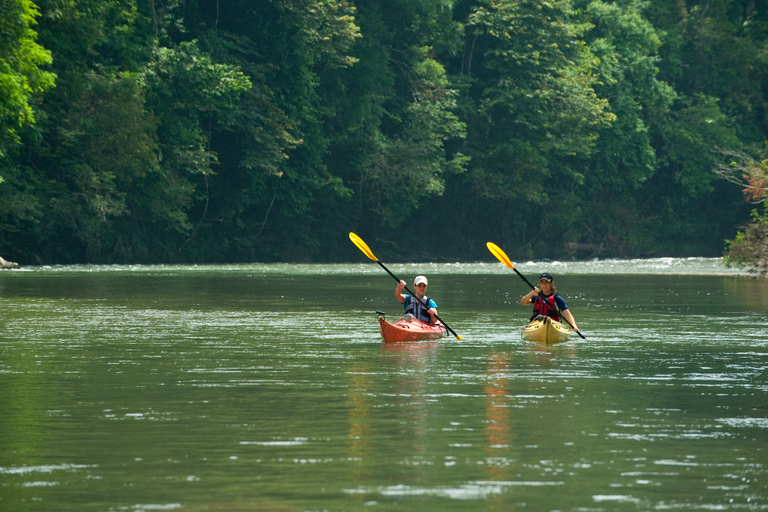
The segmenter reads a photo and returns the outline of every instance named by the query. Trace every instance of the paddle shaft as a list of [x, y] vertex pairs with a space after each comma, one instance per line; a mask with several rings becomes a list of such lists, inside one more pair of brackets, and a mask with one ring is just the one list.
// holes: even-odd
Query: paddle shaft
[[[586, 339], [584, 335], [578, 330], [574, 329], [573, 325], [558, 311], [556, 307], [546, 300], [541, 297], [538, 297], [553, 310], [568, 324], [571, 329], [579, 335], [582, 339]], [[522, 275], [517, 269], [513, 267], [513, 270], [530, 286], [532, 290], [536, 290], [535, 286], [530, 283], [525, 276]]]
[[[439, 321], [458, 339], [463, 339], [449, 326], [435, 313], [435, 317]], [[429, 310], [429, 306], [419, 299], [406, 285], [404, 288], [410, 295], [412, 298], [418, 300], [422, 306]], [[390, 271], [384, 264], [377, 260], [375, 261], [392, 277], [399, 283], [401, 280]]]

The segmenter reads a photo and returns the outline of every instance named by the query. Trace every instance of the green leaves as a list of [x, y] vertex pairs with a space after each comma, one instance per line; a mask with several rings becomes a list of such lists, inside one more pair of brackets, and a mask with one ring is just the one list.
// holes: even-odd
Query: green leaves
[[756, 208], [752, 213], [752, 222], [739, 232], [734, 240], [727, 240], [724, 261], [727, 265], [741, 268], [750, 273], [755, 273], [763, 277], [768, 277], [768, 207], [764, 207], [761, 215]]
[[448, 84], [444, 69], [434, 60], [428, 58], [416, 63], [412, 71], [415, 77], [412, 86], [413, 101], [404, 112], [400, 133], [391, 137], [380, 136], [373, 151], [368, 154], [363, 170], [362, 179], [373, 199], [372, 210], [380, 215], [382, 223], [394, 228], [403, 223], [411, 212], [417, 209], [424, 198], [443, 195], [444, 189], [443, 173], [462, 173], [468, 159], [459, 152], [451, 157], [446, 156], [444, 145], [447, 140], [465, 137], [465, 126], [451, 110], [456, 108], [457, 91], [445, 88]]
[[615, 119], [606, 100], [597, 97], [594, 88], [598, 80], [594, 72], [597, 61], [579, 36], [589, 26], [574, 24], [570, 20], [573, 14], [568, 3], [560, 1], [547, 2], [495, 0], [478, 9], [471, 15], [469, 24], [484, 40], [481, 47], [485, 49], [482, 56], [474, 56], [476, 70], [479, 57], [488, 71], [486, 76], [481, 75], [487, 84], [481, 99], [482, 109], [496, 129], [509, 130], [514, 137], [529, 141], [550, 158], [590, 154], [598, 127], [606, 126]]
[[209, 115], [215, 114], [218, 122], [227, 127], [232, 124], [242, 92], [251, 88], [251, 82], [236, 65], [214, 63], [211, 58], [200, 50], [196, 41], [182, 43], [176, 48], [159, 47], [154, 50], [152, 59], [145, 68], [141, 78], [144, 85], [147, 89], [151, 108], [164, 118], [182, 117], [187, 121], [206, 122]]
[[[738, 189], [714, 178], [715, 146], [734, 152], [763, 144], [768, 22], [759, 6], [738, 1], [700, 2], [569, 0], [233, 0], [226, 2], [110, 0], [40, 0], [42, 17], [27, 0], [8, 0], [0, 6], [0, 173], [0, 234], [2, 242], [44, 260], [103, 261], [249, 260], [291, 258], [332, 260], [346, 249], [333, 247], [334, 234], [362, 225], [373, 236], [433, 246], [473, 257], [477, 238], [503, 241], [513, 255], [555, 257], [570, 254], [562, 247], [596, 247], [619, 256], [694, 250], [718, 252], [720, 243], [749, 212]], [[429, 231], [401, 229], [449, 210], [449, 220], [430, 224]]]
[[0, 5], [0, 157], [4, 156], [8, 144], [16, 144], [20, 142], [18, 131], [21, 126], [35, 124], [35, 97], [54, 85], [55, 74], [42, 69], [52, 61], [50, 52], [36, 43], [37, 35], [32, 27], [35, 23], [35, 19], [39, 14], [34, 4], [28, 0], [4, 0]]
[[333, 0], [311, 0], [289, 1], [285, 0], [280, 2], [286, 11], [290, 12], [299, 19], [297, 26], [307, 44], [307, 48], [311, 50], [317, 60], [326, 62], [333, 67], [344, 67], [353, 65], [358, 59], [349, 54], [352, 45], [357, 38], [361, 37], [359, 28], [355, 23], [354, 14], [356, 10], [353, 4], [346, 0], [339, 1]]

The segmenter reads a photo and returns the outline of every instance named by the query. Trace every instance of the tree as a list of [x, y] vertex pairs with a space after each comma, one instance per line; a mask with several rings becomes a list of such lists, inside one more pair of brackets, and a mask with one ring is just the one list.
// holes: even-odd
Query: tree
[[54, 85], [55, 75], [42, 69], [52, 62], [51, 53], [36, 42], [37, 32], [32, 28], [39, 13], [35, 5], [29, 0], [5, 0], [0, 3], [0, 157], [5, 155], [8, 145], [20, 143], [18, 128], [35, 123], [36, 100], [39, 95]]
[[210, 148], [217, 156], [216, 174], [206, 181], [206, 202], [198, 201], [189, 215], [197, 219], [196, 244], [188, 246], [190, 253], [209, 259], [232, 257], [243, 259], [293, 259], [326, 254], [319, 231], [324, 222], [317, 213], [318, 202], [333, 203], [349, 192], [335, 170], [329, 169], [326, 156], [337, 132], [331, 103], [339, 99], [328, 97], [329, 88], [324, 87], [325, 77], [342, 74], [357, 61], [350, 49], [359, 36], [354, 7], [348, 1], [302, 0], [231, 1], [217, 10], [218, 2], [203, 2], [200, 9], [191, 4], [187, 19], [207, 53], [222, 61], [236, 64], [248, 74], [252, 88], [244, 92], [237, 106], [233, 125], [225, 129], [214, 125], [210, 133]]
[[720, 178], [743, 187], [742, 192], [749, 203], [763, 203], [762, 215], [756, 208], [752, 212], [752, 222], [739, 231], [735, 239], [726, 241], [726, 248], [724, 260], [727, 265], [744, 268], [751, 273], [757, 273], [763, 277], [768, 277], [768, 159], [763, 155], [759, 161], [742, 151], [719, 150], [720, 154], [727, 158], [729, 162], [720, 164], [715, 168], [715, 172]]
[[[465, 50], [458, 65], [458, 83], [463, 84], [458, 109], [467, 126], [467, 139], [460, 151], [471, 158], [467, 173], [452, 180], [450, 199], [460, 206], [451, 229], [464, 231], [463, 237], [486, 232], [486, 237], [513, 242], [512, 253], [525, 257], [549, 251], [550, 244], [572, 220], [562, 206], [572, 200], [574, 190], [584, 182], [584, 163], [594, 152], [598, 134], [616, 119], [609, 104], [596, 93], [598, 61], [582, 38], [591, 25], [581, 24], [569, 1], [491, 0], [482, 2], [470, 12], [466, 26]], [[497, 220], [492, 223], [484, 222], [490, 216]]]
[[768, 277], [768, 208], [764, 204], [762, 215], [755, 209], [752, 213], [752, 222], [739, 232], [734, 240], [727, 240], [724, 261], [726, 265], [743, 268], [749, 273], [756, 273], [763, 277]]
[[671, 87], [658, 79], [659, 49], [663, 42], [658, 33], [643, 15], [643, 5], [635, 1], [609, 4], [598, 0], [577, 2], [582, 23], [588, 23], [592, 28], [584, 33], [584, 39], [597, 60], [595, 91], [598, 96], [607, 100], [616, 118], [611, 124], [600, 128], [593, 153], [586, 162], [584, 183], [570, 207], [581, 212], [566, 235], [570, 240], [599, 253], [624, 256], [634, 251], [647, 228], [643, 224], [646, 218], [638, 212], [642, 206], [637, 197], [638, 192], [658, 170], [657, 148], [654, 144], [653, 132], [664, 123], [676, 94]]
[[[712, 147], [745, 150], [765, 141], [768, 11], [755, 1], [563, 0], [36, 0], [40, 10], [21, 0], [0, 3], [0, 92], [9, 98], [0, 104], [0, 176], [0, 229], [4, 254], [20, 262], [339, 261], [355, 250], [342, 235], [351, 229], [383, 242], [384, 258], [478, 258], [491, 238], [516, 257], [591, 256], [565, 247], [582, 247], [617, 256], [717, 254], [750, 212], [737, 188], [710, 172], [720, 157]], [[56, 88], [44, 82], [56, 74]]]
[[426, 58], [414, 66], [413, 103], [407, 107], [403, 115], [402, 132], [390, 137], [381, 135], [363, 164], [362, 179], [366, 189], [364, 194], [373, 200], [369, 202], [372, 211], [378, 214], [381, 222], [393, 228], [399, 227], [416, 210], [425, 197], [442, 195], [444, 188], [443, 173], [462, 173], [467, 159], [459, 153], [447, 158], [443, 146], [447, 140], [465, 137], [465, 126], [451, 111], [456, 105], [455, 99], [457, 92], [448, 88], [448, 84], [443, 67], [432, 59]]
[[0, 191], [0, 218], [13, 248], [23, 261], [84, 262], [100, 253], [114, 217], [124, 214], [127, 191], [123, 185], [145, 170], [147, 152], [152, 153], [151, 137], [152, 121], [146, 118], [141, 93], [130, 73], [138, 70], [136, 56], [142, 53], [142, 19], [131, 2], [40, 0], [42, 16], [39, 21], [39, 39], [52, 55], [51, 68], [57, 75], [57, 87], [49, 91], [37, 106], [40, 116], [34, 131], [28, 129], [21, 133], [22, 142], [6, 172], [13, 172], [14, 183]]
[[325, 128], [332, 133], [326, 162], [335, 175], [339, 176], [351, 194], [334, 203], [324, 201], [322, 212], [326, 221], [316, 227], [330, 234], [326, 238], [351, 227], [363, 233], [374, 232], [382, 239], [396, 240], [400, 247], [408, 246], [421, 230], [402, 229], [432, 219], [431, 211], [419, 212], [429, 200], [443, 196], [446, 181], [464, 169], [467, 160], [456, 147], [463, 139], [465, 127], [457, 112], [458, 91], [445, 69], [441, 55], [460, 50], [460, 24], [452, 19], [452, 2], [441, 0], [367, 0], [356, 2], [361, 36], [351, 49], [358, 61], [352, 68], [322, 73], [321, 91], [329, 112]]

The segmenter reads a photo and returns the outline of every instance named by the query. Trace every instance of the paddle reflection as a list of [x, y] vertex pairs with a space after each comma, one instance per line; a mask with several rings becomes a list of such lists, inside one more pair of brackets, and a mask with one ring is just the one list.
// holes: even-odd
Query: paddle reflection
[[363, 481], [371, 480], [370, 463], [375, 457], [368, 440], [371, 434], [371, 421], [372, 405], [369, 396], [372, 385], [372, 374], [369, 363], [362, 361], [354, 361], [348, 372], [350, 379], [349, 388], [347, 394], [349, 409], [349, 458], [355, 468], [355, 477]]
[[[484, 388], [486, 416], [485, 421], [485, 465], [490, 481], [504, 482], [510, 479], [511, 465], [510, 454], [512, 443], [511, 416], [511, 399], [508, 389], [509, 384], [510, 360], [513, 354], [509, 352], [496, 352], [488, 355], [488, 362], [485, 374], [485, 384]], [[487, 498], [492, 510], [498, 509], [504, 503], [504, 496], [500, 494], [493, 494]]]

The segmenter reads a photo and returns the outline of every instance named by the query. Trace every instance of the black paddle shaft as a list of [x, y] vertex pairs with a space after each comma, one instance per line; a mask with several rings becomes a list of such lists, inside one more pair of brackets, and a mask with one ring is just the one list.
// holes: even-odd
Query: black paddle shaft
[[[574, 330], [582, 339], [586, 339], [584, 335], [578, 330], [575, 330], [568, 320], [558, 311], [556, 307], [546, 300], [540, 297], [539, 298], [546, 304], [566, 322], [572, 330]], [[530, 283], [525, 276], [524, 276], [515, 268], [512, 269], [531, 287], [531, 289], [535, 291], [535, 286]]]
[[[456, 338], [461, 339], [459, 335], [449, 326], [435, 313], [434, 317], [443, 324]], [[428, 303], [424, 302], [415, 295], [406, 285], [404, 288], [412, 297], [419, 301], [421, 305], [428, 309], [429, 309]], [[377, 260], [375, 261], [392, 277], [399, 283], [401, 280], [390, 271], [384, 264]]]

